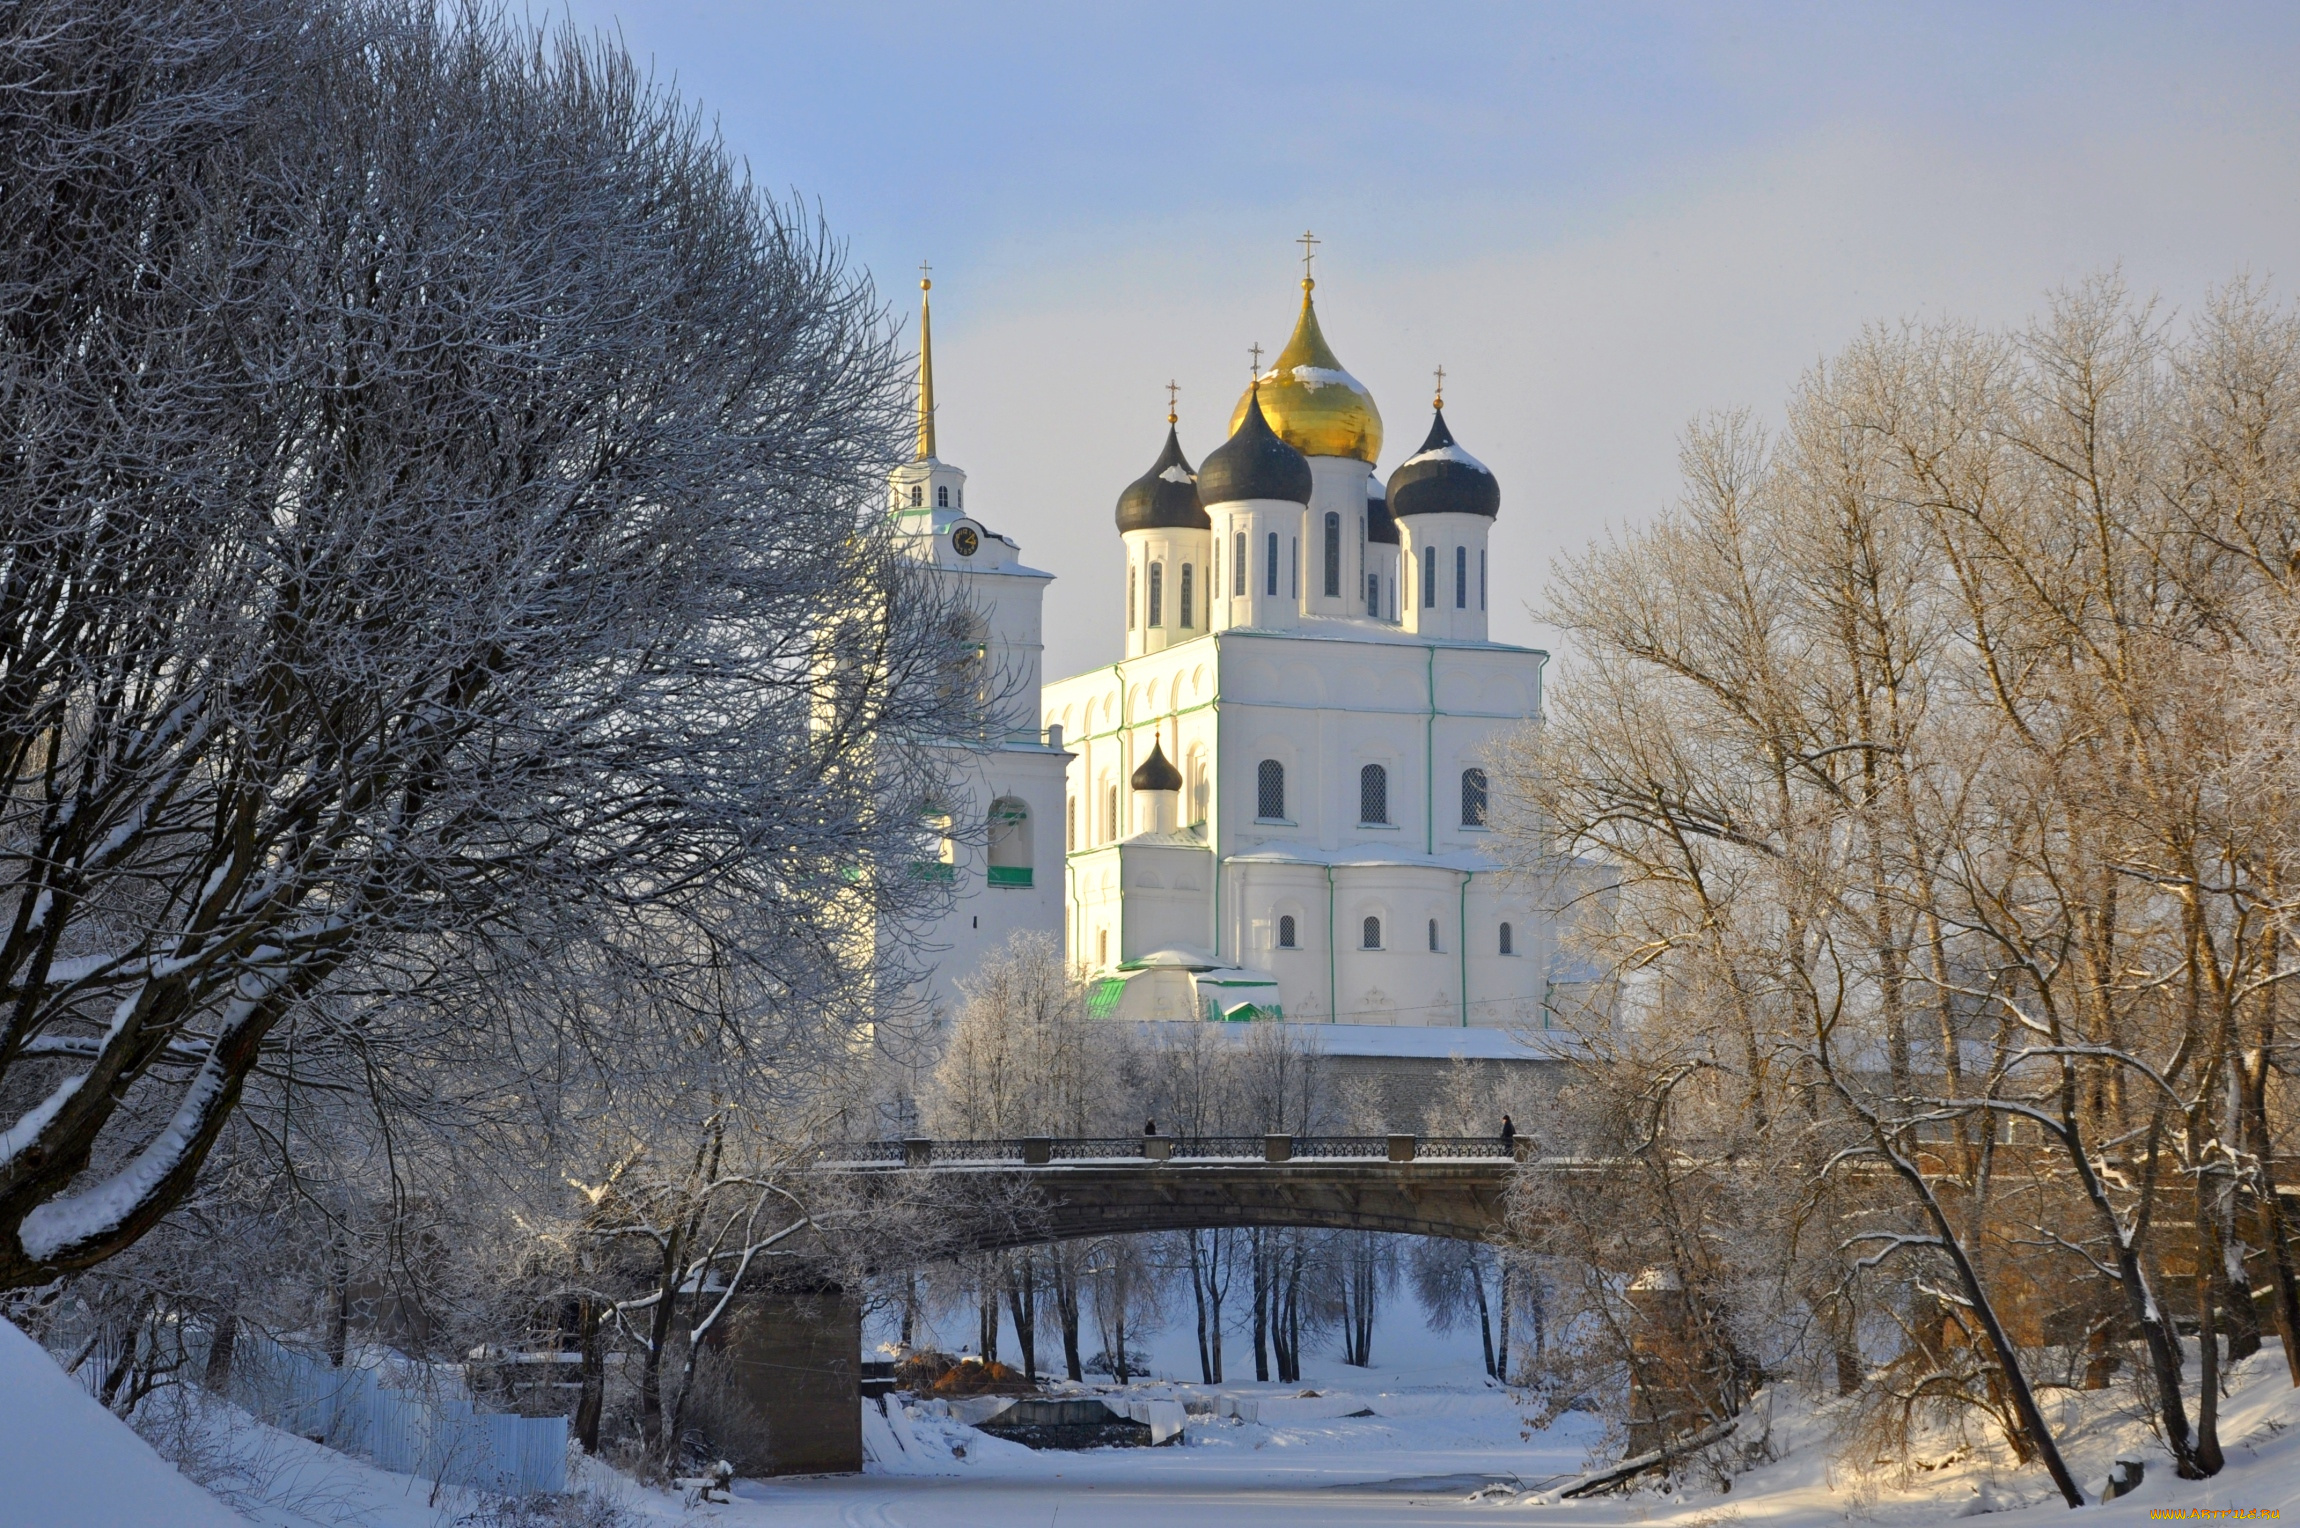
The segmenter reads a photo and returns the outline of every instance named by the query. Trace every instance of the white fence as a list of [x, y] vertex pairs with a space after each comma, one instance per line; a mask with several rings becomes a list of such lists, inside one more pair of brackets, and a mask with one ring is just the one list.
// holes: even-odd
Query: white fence
[[478, 1411], [466, 1398], [424, 1396], [388, 1384], [376, 1369], [334, 1366], [242, 1328], [232, 1354], [228, 1397], [264, 1422], [371, 1460], [384, 1469], [505, 1495], [558, 1494], [566, 1491], [567, 1418], [532, 1418]]

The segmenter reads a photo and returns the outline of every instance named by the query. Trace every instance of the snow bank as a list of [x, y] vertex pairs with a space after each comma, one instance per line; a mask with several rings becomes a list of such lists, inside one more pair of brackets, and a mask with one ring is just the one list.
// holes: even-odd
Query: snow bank
[[127, 1426], [98, 1403], [41, 1348], [13, 1324], [0, 1319], [0, 1528], [158, 1528], [245, 1528], [246, 1522], [173, 1468]]

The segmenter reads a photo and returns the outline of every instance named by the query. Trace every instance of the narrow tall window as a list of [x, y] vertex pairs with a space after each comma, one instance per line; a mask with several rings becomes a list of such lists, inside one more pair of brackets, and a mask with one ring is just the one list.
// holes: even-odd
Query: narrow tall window
[[1479, 559], [1478, 573], [1479, 607], [1481, 611], [1487, 609], [1487, 552], [1481, 548]]
[[1489, 797], [1487, 774], [1482, 768], [1470, 768], [1463, 771], [1460, 778], [1460, 824], [1465, 827], [1485, 827], [1488, 821]]
[[1257, 773], [1257, 818], [1265, 820], [1283, 820], [1285, 816], [1285, 773], [1283, 763], [1273, 759], [1265, 759], [1259, 762]]
[[1435, 549], [1426, 548], [1420, 553], [1422, 578], [1422, 608], [1434, 608], [1437, 601], [1437, 565]]
[[1153, 562], [1149, 565], [1147, 585], [1147, 626], [1153, 629], [1163, 625], [1163, 594], [1162, 583], [1163, 563]]
[[1342, 555], [1341, 523], [1338, 513], [1328, 512], [1324, 518], [1324, 595], [1329, 598], [1339, 598], [1341, 594]]
[[1299, 599], [1300, 575], [1300, 564], [1299, 536], [1289, 538], [1289, 579], [1288, 598]]
[[1455, 609], [1466, 609], [1467, 583], [1467, 567], [1466, 548], [1457, 546], [1455, 562]]
[[1073, 851], [1077, 850], [1077, 828], [1078, 806], [1077, 799], [1073, 796], [1066, 801], [1066, 851]]
[[947, 486], [938, 486], [936, 490], [937, 498], [937, 508], [949, 508], [949, 490]]
[[1127, 589], [1127, 606], [1126, 613], [1127, 629], [1131, 631], [1137, 629], [1137, 602], [1138, 568], [1130, 563], [1128, 572]]
[[1278, 919], [1277, 936], [1277, 944], [1279, 948], [1292, 949], [1297, 947], [1297, 925], [1293, 915], [1283, 915]]
[[923, 486], [918, 484], [912, 484], [909, 491], [909, 503], [911, 507], [923, 507]]
[[1378, 916], [1367, 916], [1363, 920], [1361, 932], [1363, 949], [1373, 950], [1381, 949], [1381, 922]]
[[1367, 614], [1369, 618], [1379, 619], [1380, 613], [1380, 578], [1378, 573], [1367, 573], [1366, 578], [1366, 592]]
[[1274, 597], [1278, 592], [1278, 578], [1279, 562], [1278, 549], [1279, 539], [1276, 531], [1271, 531], [1267, 537], [1267, 548], [1265, 568], [1266, 595]]
[[1433, 918], [1428, 920], [1427, 927], [1427, 945], [1430, 952], [1441, 952], [1439, 923], [1437, 919]]
[[1234, 539], [1234, 561], [1231, 593], [1235, 596], [1243, 596], [1246, 590], [1247, 564], [1247, 537], [1245, 531], [1238, 531]]
[[1504, 920], [1499, 926], [1498, 953], [1504, 956], [1514, 955], [1513, 934], [1512, 925]]
[[1107, 842], [1119, 836], [1119, 794], [1116, 784], [1108, 784], [1105, 788], [1103, 839]]
[[1360, 814], [1360, 824], [1385, 825], [1390, 822], [1387, 794], [1387, 779], [1386, 768], [1379, 764], [1369, 764], [1362, 767], [1360, 773]]
[[1179, 625], [1183, 628], [1192, 628], [1194, 624], [1193, 599], [1193, 567], [1189, 564], [1182, 564], [1180, 572], [1179, 595]]
[[1213, 603], [1221, 597], [1223, 588], [1221, 562], [1223, 548], [1221, 538], [1217, 536], [1212, 539], [1209, 572], [1207, 583], [1207, 617], [1209, 628], [1214, 624]]
[[1096, 956], [1097, 966], [1108, 966], [1108, 929], [1097, 930]]

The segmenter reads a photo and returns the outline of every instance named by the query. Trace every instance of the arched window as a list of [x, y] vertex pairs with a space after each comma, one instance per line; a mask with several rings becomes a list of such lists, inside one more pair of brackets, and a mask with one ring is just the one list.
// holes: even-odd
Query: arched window
[[1277, 532], [1273, 531], [1267, 535], [1267, 548], [1265, 566], [1266, 595], [1274, 597], [1278, 592], [1278, 571], [1279, 565]]
[[1108, 929], [1097, 930], [1096, 945], [1096, 960], [1098, 966], [1108, 966]]
[[1439, 921], [1432, 917], [1427, 924], [1427, 940], [1428, 948], [1432, 953], [1441, 951]]
[[1105, 797], [1102, 839], [1107, 842], [1119, 836], [1119, 818], [1118, 814], [1119, 798], [1118, 787], [1113, 783], [1105, 785]]
[[1247, 537], [1245, 531], [1237, 531], [1234, 538], [1234, 561], [1231, 593], [1235, 596], [1243, 596], [1246, 588], [1247, 566]]
[[1211, 789], [1204, 751], [1194, 746], [1188, 754], [1184, 773], [1187, 793], [1187, 820], [1192, 826], [1208, 821]]
[[1283, 915], [1278, 919], [1277, 934], [1277, 944], [1279, 948], [1292, 949], [1297, 947], [1297, 929], [1296, 920], [1293, 915]]
[[1435, 549], [1426, 548], [1421, 552], [1422, 574], [1422, 604], [1424, 608], [1434, 608], [1437, 601], [1437, 566]]
[[1466, 609], [1467, 581], [1467, 567], [1466, 548], [1457, 545], [1455, 563], [1455, 592], [1456, 596], [1455, 609]]
[[1342, 555], [1341, 524], [1338, 513], [1328, 512], [1324, 517], [1324, 593], [1327, 598], [1339, 598], [1341, 593]]
[[1186, 629], [1193, 627], [1193, 565], [1183, 563], [1180, 570], [1179, 595], [1179, 626]]
[[1460, 824], [1465, 827], [1483, 827], [1487, 825], [1489, 809], [1489, 794], [1486, 772], [1481, 768], [1470, 768], [1462, 771], [1460, 779]]
[[1362, 930], [1362, 948], [1372, 950], [1381, 949], [1381, 919], [1377, 916], [1368, 916], [1363, 919]]
[[911, 507], [923, 507], [923, 485], [912, 484], [909, 491], [909, 503]]
[[1138, 569], [1130, 563], [1127, 582], [1127, 607], [1126, 614], [1128, 631], [1137, 629], [1137, 599]]
[[949, 490], [946, 485], [937, 487], [937, 508], [950, 508]]
[[1360, 773], [1360, 823], [1367, 825], [1385, 825], [1390, 822], [1387, 792], [1387, 769], [1379, 764], [1369, 764], [1362, 767]]
[[1002, 797], [991, 802], [988, 825], [988, 884], [994, 887], [1030, 887], [1033, 883], [1034, 854], [1031, 818], [1027, 805], [1018, 798]]
[[1257, 773], [1257, 818], [1263, 820], [1284, 820], [1286, 815], [1284, 765], [1275, 759], [1265, 759], [1259, 762]]
[[1078, 846], [1077, 820], [1078, 814], [1078, 805], [1076, 797], [1072, 796], [1066, 800], [1066, 826], [1065, 843], [1066, 851], [1075, 851]]
[[1379, 573], [1370, 573], [1366, 574], [1366, 612], [1369, 618], [1379, 619], [1381, 609]]
[[1162, 584], [1163, 564], [1155, 561], [1149, 564], [1147, 583], [1147, 606], [1146, 625], [1153, 629], [1163, 625], [1163, 593]]
[[1504, 956], [1513, 956], [1514, 952], [1512, 924], [1504, 920], [1499, 926], [1498, 953]]

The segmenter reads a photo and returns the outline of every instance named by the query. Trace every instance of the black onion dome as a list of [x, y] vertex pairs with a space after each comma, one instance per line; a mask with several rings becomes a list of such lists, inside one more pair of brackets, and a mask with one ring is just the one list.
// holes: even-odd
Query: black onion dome
[[1184, 783], [1181, 774], [1163, 754], [1161, 742], [1154, 740], [1153, 754], [1131, 775], [1131, 788], [1136, 791], [1179, 791]]
[[1216, 504], [1258, 499], [1308, 504], [1313, 482], [1305, 455], [1273, 432], [1260, 407], [1257, 387], [1233, 436], [1207, 456], [1199, 475], [1199, 496], [1204, 503]]
[[1367, 539], [1371, 543], [1395, 546], [1400, 545], [1400, 537], [1396, 521], [1390, 512], [1381, 480], [1370, 473], [1367, 478], [1368, 514]]
[[1211, 522], [1203, 507], [1193, 471], [1182, 452], [1175, 429], [1170, 425], [1168, 440], [1160, 456], [1147, 473], [1124, 490], [1118, 500], [1116, 516], [1119, 532], [1158, 529], [1211, 529]]
[[1421, 448], [1392, 474], [1388, 486], [1389, 511], [1394, 516], [1441, 513], [1471, 513], [1493, 518], [1498, 515], [1499, 485], [1491, 471], [1456, 444], [1439, 410], [1434, 414], [1432, 428]]

